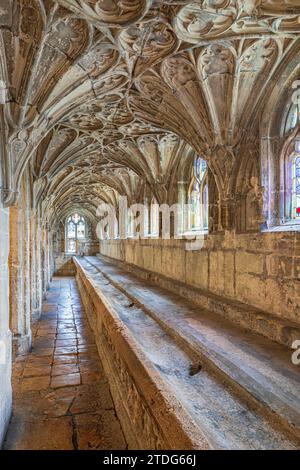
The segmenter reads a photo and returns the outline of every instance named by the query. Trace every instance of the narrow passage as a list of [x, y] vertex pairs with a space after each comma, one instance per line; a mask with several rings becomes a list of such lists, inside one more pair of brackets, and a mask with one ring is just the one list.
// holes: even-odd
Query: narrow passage
[[13, 369], [13, 382], [14, 398], [13, 415], [4, 446], [5, 449], [30, 449], [34, 450], [73, 449], [126, 449], [126, 444], [119, 421], [116, 415], [109, 388], [97, 351], [92, 332], [89, 328], [74, 277], [54, 278], [43, 306], [43, 311], [40, 319], [33, 327], [33, 348], [31, 353], [17, 357]]

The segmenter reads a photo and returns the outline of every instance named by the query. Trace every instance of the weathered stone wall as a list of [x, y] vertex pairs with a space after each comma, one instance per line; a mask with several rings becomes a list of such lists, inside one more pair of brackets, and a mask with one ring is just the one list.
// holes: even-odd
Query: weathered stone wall
[[72, 255], [68, 255], [62, 254], [63, 255], [58, 256], [60, 255], [55, 256], [54, 263], [54, 271], [55, 275], [60, 276], [71, 276], [75, 274], [75, 269], [74, 264], [72, 259], [73, 257]]
[[0, 448], [2, 443], [8, 422], [10, 418], [12, 401], [11, 382], [11, 335], [9, 327], [9, 284], [8, 265], [9, 243], [9, 210], [4, 208], [0, 202]]
[[101, 241], [100, 246], [100, 253], [124, 261], [148, 270], [228, 298], [240, 301], [280, 317], [300, 323], [300, 232], [285, 232], [283, 233], [267, 233], [232, 235], [211, 235], [206, 237], [203, 248], [198, 251], [185, 251], [186, 240], [165, 240], [155, 239], [133, 240], [121, 240]]

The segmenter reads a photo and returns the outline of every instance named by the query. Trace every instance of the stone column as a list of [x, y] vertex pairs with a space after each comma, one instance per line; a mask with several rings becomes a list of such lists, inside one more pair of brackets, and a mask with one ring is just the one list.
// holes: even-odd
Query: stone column
[[9, 327], [9, 276], [8, 265], [9, 243], [9, 209], [4, 209], [0, 201], [0, 289], [0, 449], [2, 444], [11, 413], [12, 401], [11, 378], [11, 333]]
[[9, 255], [10, 279], [10, 324], [13, 335], [13, 344], [15, 354], [23, 354], [29, 350], [31, 346], [30, 313], [30, 300], [29, 263], [28, 240], [29, 236], [27, 224], [29, 224], [27, 215], [23, 208], [16, 207], [10, 207], [10, 251]]
[[46, 223], [43, 227], [43, 251], [44, 255], [43, 266], [43, 280], [44, 278], [43, 287], [43, 296], [44, 298], [49, 287], [51, 276], [50, 252], [51, 247], [50, 246], [50, 235], [49, 231], [48, 226]]
[[50, 231], [49, 234], [49, 282], [53, 281], [52, 280], [53, 275], [54, 271], [54, 250], [53, 235], [53, 231]]
[[46, 297], [47, 285], [47, 268], [48, 270], [47, 261], [47, 233], [44, 224], [42, 226], [42, 279], [43, 297], [43, 301]]
[[23, 237], [23, 292], [24, 324], [24, 330], [27, 337], [28, 335], [28, 347], [31, 347], [31, 302], [30, 279], [30, 215], [30, 211], [28, 186], [24, 183], [24, 196], [27, 196], [22, 198], [22, 215]]
[[40, 211], [38, 207], [36, 213], [36, 220], [35, 229], [36, 235], [35, 239], [36, 265], [36, 307], [38, 312], [41, 312], [42, 305], [43, 289], [42, 283], [43, 276], [42, 269], [43, 271], [42, 262], [42, 252], [43, 248], [42, 243], [42, 232], [40, 216]]
[[37, 287], [37, 264], [36, 241], [36, 216], [35, 212], [31, 215], [30, 226], [30, 231], [31, 235], [30, 240], [30, 256], [31, 278], [31, 311], [32, 321], [38, 319], [40, 313], [38, 304]]

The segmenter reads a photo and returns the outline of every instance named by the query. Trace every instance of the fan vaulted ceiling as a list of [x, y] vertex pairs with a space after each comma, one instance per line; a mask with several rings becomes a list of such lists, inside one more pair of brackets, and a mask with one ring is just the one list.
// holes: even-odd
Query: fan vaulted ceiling
[[[258, 138], [257, 122], [276, 87], [290, 80], [298, 71], [300, 60], [300, 0], [201, 0], [197, 1], [105, 0], [0, 0], [1, 84], [5, 97], [0, 115], [2, 132], [1, 155], [4, 170], [2, 177], [3, 198], [8, 206], [15, 201], [24, 167], [30, 165], [34, 180], [36, 197], [44, 199], [59, 219], [71, 209], [79, 206], [94, 210], [100, 201], [116, 203], [119, 195], [127, 195], [130, 200], [139, 200], [145, 184], [160, 202], [171, 201], [175, 175], [183, 159], [197, 151], [206, 159], [214, 175], [219, 192], [228, 194], [234, 178], [243, 163], [240, 148], [251, 148], [251, 158], [257, 158]], [[250, 159], [248, 150], [244, 157]]]

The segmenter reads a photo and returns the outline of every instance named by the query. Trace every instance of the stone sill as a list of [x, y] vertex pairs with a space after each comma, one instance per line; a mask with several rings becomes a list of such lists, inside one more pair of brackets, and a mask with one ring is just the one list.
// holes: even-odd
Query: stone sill
[[200, 235], [207, 235], [209, 234], [208, 229], [204, 229], [202, 230], [193, 230], [187, 231], [182, 234], [182, 237], [193, 235], [195, 236]]
[[286, 224], [275, 226], [265, 229], [264, 229], [260, 232], [264, 233], [283, 232], [300, 232], [300, 223], [294, 224]]
[[[129, 236], [125, 238], [116, 237], [111, 239], [100, 240], [100, 242], [108, 242], [126, 240], [136, 240], [161, 239], [165, 239], [156, 234], [146, 234], [141, 237]], [[208, 229], [203, 229], [205, 230], [197, 230], [187, 231], [178, 235], [177, 239], [173, 236], [170, 236], [169, 240], [170, 239], [182, 240], [186, 241], [186, 236], [194, 236], [205, 235], [205, 236], [209, 234]]]

